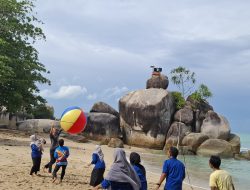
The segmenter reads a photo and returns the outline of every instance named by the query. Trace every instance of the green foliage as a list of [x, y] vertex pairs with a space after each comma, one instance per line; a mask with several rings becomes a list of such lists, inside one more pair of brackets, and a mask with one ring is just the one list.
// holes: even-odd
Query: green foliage
[[183, 108], [185, 104], [185, 100], [180, 92], [172, 92], [171, 95], [173, 96], [175, 103], [177, 109], [179, 109]]
[[197, 101], [199, 102], [203, 100], [207, 100], [208, 98], [212, 97], [212, 93], [206, 85], [202, 84], [201, 84], [198, 89], [198, 90], [195, 91], [191, 96], [192, 99]]
[[35, 119], [54, 119], [54, 110], [53, 108], [48, 106], [45, 104], [40, 104], [38, 105], [32, 109], [32, 113]]
[[171, 73], [171, 79], [174, 84], [179, 88], [181, 92], [183, 97], [185, 97], [189, 94], [191, 93], [192, 89], [193, 88], [196, 81], [195, 77], [195, 73], [193, 72], [192, 72], [184, 67], [179, 66], [178, 68], [172, 70]]
[[43, 84], [47, 83], [50, 84], [50, 81], [41, 74], [43, 73], [47, 73], [45, 66], [38, 61], [38, 53], [33, 44], [39, 39], [45, 39], [45, 35], [38, 26], [42, 22], [37, 19], [33, 13], [34, 6], [32, 0], [0, 0], [0, 108], [4, 106], [8, 112], [14, 113], [20, 111], [25, 111], [30, 112], [32, 108], [39, 103], [44, 103], [45, 101], [41, 96], [37, 95], [39, 91], [37, 84], [39, 83]]

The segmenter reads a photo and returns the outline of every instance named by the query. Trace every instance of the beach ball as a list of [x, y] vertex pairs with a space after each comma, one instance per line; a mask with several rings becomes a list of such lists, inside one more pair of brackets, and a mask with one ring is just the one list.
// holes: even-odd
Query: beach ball
[[86, 125], [87, 121], [87, 119], [82, 109], [78, 107], [74, 106], [75, 107], [70, 107], [65, 110], [62, 114], [60, 122], [61, 128], [65, 131], [71, 134], [75, 134], [79, 133], [83, 131]]

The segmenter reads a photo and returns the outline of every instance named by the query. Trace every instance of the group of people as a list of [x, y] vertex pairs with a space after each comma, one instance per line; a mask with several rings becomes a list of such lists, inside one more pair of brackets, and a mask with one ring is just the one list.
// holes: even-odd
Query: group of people
[[[97, 145], [92, 155], [92, 161], [88, 165], [95, 165], [91, 173], [90, 184], [94, 190], [100, 189], [121, 190], [147, 190], [147, 186], [146, 171], [143, 165], [141, 165], [141, 159], [139, 153], [133, 152], [129, 155], [130, 164], [127, 160], [125, 151], [120, 148], [116, 148], [114, 152], [114, 160], [107, 175], [104, 178], [105, 166], [104, 155], [102, 151], [101, 146]], [[63, 181], [67, 164], [67, 159], [69, 155], [69, 148], [64, 145], [64, 140], [59, 138], [61, 131], [52, 126], [50, 133], [51, 146], [50, 149], [50, 162], [44, 166], [44, 170], [48, 170], [48, 172], [52, 174], [53, 183], [57, 180], [57, 173], [61, 167], [62, 169], [59, 183]], [[159, 180], [156, 184], [156, 190], [160, 188], [162, 182], [166, 179], [164, 190], [182, 190], [182, 183], [185, 177], [185, 167], [183, 163], [177, 159], [178, 153], [178, 149], [171, 146], [168, 153], [170, 158], [166, 160], [163, 165], [162, 173]], [[210, 177], [209, 184], [212, 190], [235, 190], [232, 179], [229, 173], [220, 169], [221, 159], [217, 156], [211, 156], [209, 162], [210, 167], [214, 170]], [[37, 175], [37, 173], [40, 169], [41, 160], [43, 149], [43, 145], [47, 142], [43, 139], [38, 139], [35, 135], [31, 135], [31, 153], [33, 164], [29, 175]], [[52, 167], [55, 162], [56, 164], [52, 173]]]
[[[63, 139], [59, 139], [60, 134], [62, 130], [59, 130], [52, 125], [50, 132], [50, 138], [51, 142], [50, 151], [50, 161], [43, 167], [44, 171], [48, 169], [48, 173], [51, 173], [53, 178], [53, 182], [55, 182], [57, 178], [57, 173], [60, 168], [62, 168], [60, 183], [63, 179], [65, 174], [65, 172], [67, 165], [67, 159], [69, 155], [69, 148], [65, 146], [64, 145], [64, 141]], [[30, 175], [38, 175], [37, 172], [40, 171], [41, 159], [44, 150], [43, 148], [43, 144], [47, 144], [46, 143], [45, 139], [42, 138], [38, 139], [36, 135], [32, 135], [30, 136], [31, 142], [31, 155], [33, 163], [33, 165], [30, 172]], [[54, 163], [56, 163], [56, 165], [53, 171], [53, 174], [52, 172], [52, 168]]]

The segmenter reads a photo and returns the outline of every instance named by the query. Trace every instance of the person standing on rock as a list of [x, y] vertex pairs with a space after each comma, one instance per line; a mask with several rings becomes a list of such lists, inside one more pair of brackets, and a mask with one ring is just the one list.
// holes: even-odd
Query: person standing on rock
[[212, 190], [235, 190], [231, 175], [226, 171], [221, 169], [220, 168], [221, 160], [219, 156], [211, 156], [209, 161], [209, 165], [214, 171], [212, 172], [210, 176], [209, 185], [211, 189]]
[[163, 169], [159, 182], [158, 181], [157, 186], [156, 190], [157, 190], [160, 188], [161, 184], [164, 180], [166, 177], [166, 183], [164, 189], [165, 190], [182, 190], [182, 183], [185, 177], [185, 167], [183, 163], [181, 161], [177, 160], [178, 153], [179, 153], [177, 148], [173, 147], [170, 147], [169, 152], [169, 156], [170, 158], [164, 162]]
[[50, 161], [44, 166], [44, 170], [47, 169], [48, 169], [49, 174], [50, 173], [52, 172], [52, 167], [53, 165], [56, 161], [55, 157], [54, 159], [54, 154], [55, 150], [58, 146], [58, 140], [60, 135], [62, 131], [62, 129], [58, 130], [58, 129], [54, 127], [54, 124], [52, 124], [50, 132], [50, 138], [51, 142], [50, 151]]

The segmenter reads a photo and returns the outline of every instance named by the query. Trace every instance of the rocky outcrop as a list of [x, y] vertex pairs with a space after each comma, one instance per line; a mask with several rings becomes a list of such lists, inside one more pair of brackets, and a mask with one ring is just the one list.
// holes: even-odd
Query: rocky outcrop
[[90, 139], [101, 141], [105, 139], [118, 138], [121, 136], [121, 131], [119, 125], [119, 118], [111, 114], [107, 113], [95, 113], [94, 112], [87, 114], [88, 116], [88, 121], [84, 131], [83, 130], [83, 135], [87, 136]]
[[208, 111], [208, 112], [205, 119], [204, 118], [203, 123], [201, 127], [201, 133], [206, 135], [210, 137], [208, 138], [219, 139], [228, 140], [230, 132], [230, 127], [228, 122], [226, 118], [222, 116], [221, 116], [216, 113], [212, 111]]
[[213, 112], [213, 108], [207, 101], [203, 100], [199, 101], [195, 100], [190, 96], [187, 98], [186, 105], [189, 106], [194, 112], [195, 128], [194, 132], [200, 132], [200, 129], [204, 119], [205, 119], [207, 112], [212, 110]]
[[183, 136], [185, 136], [191, 132], [191, 128], [190, 126], [186, 126], [184, 123], [180, 122], [174, 122], [171, 126], [167, 134], [166, 140], [164, 148], [164, 150], [168, 150], [168, 147], [172, 146], [176, 146], [178, 143], [178, 141], [181, 146], [182, 139], [185, 137]]
[[239, 154], [240, 152], [240, 145], [241, 147], [240, 141], [240, 137], [234, 134], [230, 134], [228, 142], [231, 144], [233, 151], [234, 154]]
[[114, 115], [119, 118], [119, 113], [113, 108], [109, 105], [103, 102], [98, 102], [94, 104], [90, 111], [91, 112], [104, 113], [108, 113]]
[[196, 152], [197, 148], [205, 141], [210, 138], [206, 135], [199, 133], [191, 133], [189, 134], [183, 138], [182, 143], [182, 145], [190, 147], [191, 150], [195, 152]]
[[174, 116], [174, 120], [177, 121], [185, 123], [187, 125], [191, 125], [193, 122], [193, 110], [189, 107], [185, 107], [181, 109], [176, 112]]
[[162, 74], [158, 74], [160, 75], [152, 75], [152, 77], [151, 78], [147, 80], [146, 89], [153, 88], [158, 88], [167, 89], [169, 82], [168, 77]]
[[225, 158], [231, 158], [234, 156], [232, 147], [230, 143], [224, 140], [220, 139], [209, 139], [207, 140], [199, 146], [196, 153], [198, 154], [196, 155], [207, 156], [216, 155]]
[[45, 133], [49, 133], [51, 128], [52, 122], [55, 127], [59, 128], [59, 121], [52, 120], [48, 119], [31, 119], [27, 120], [17, 123], [17, 129], [22, 131], [26, 131], [32, 133], [40, 133], [44, 132]]
[[108, 144], [109, 147], [116, 148], [124, 148], [124, 145], [122, 140], [118, 138], [111, 138], [111, 139]]
[[161, 89], [151, 88], [150, 89], [140, 90], [132, 92], [126, 95], [120, 99], [119, 103], [120, 123], [123, 133], [124, 142], [129, 145], [133, 145], [143, 147], [158, 149], [162, 149], [165, 143], [165, 138], [171, 123], [171, 119], [175, 110], [172, 96], [165, 90]]

